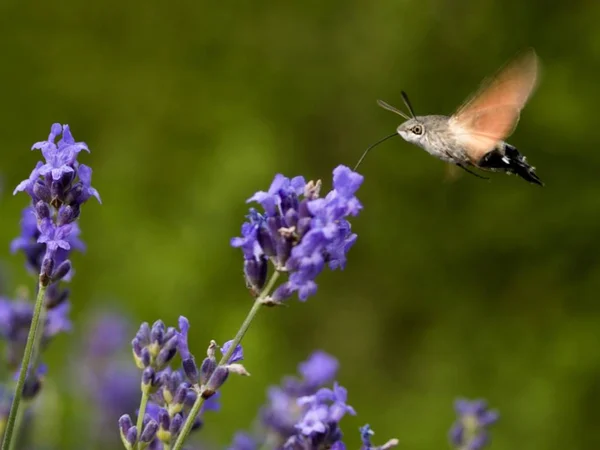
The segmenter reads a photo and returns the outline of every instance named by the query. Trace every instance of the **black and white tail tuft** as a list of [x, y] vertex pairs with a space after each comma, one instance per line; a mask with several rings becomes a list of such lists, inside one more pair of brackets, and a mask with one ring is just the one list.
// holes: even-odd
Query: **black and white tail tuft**
[[512, 173], [517, 175], [529, 182], [537, 185], [544, 186], [544, 184], [535, 172], [535, 168], [528, 164], [525, 157], [521, 155], [517, 148], [508, 144], [503, 143], [503, 151], [497, 148], [487, 153], [480, 161], [478, 165], [480, 168], [495, 171], [504, 171], [508, 173]]

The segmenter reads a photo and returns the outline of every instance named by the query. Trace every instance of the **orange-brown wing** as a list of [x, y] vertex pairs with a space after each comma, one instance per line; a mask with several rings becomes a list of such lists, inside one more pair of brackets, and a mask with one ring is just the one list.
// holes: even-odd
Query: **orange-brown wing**
[[466, 150], [471, 162], [476, 163], [499, 142], [503, 140], [512, 133], [519, 120], [520, 110], [514, 106], [510, 105], [504, 105], [500, 106], [493, 106], [476, 111], [468, 115], [463, 116], [460, 122], [451, 123], [450, 126], [453, 134], [461, 146]]
[[520, 113], [534, 89], [536, 84], [538, 68], [538, 59], [532, 48], [522, 53], [498, 71], [496, 75], [485, 81], [476, 93], [455, 112], [449, 122], [450, 127], [466, 150], [472, 161], [476, 161], [491, 149], [499, 141], [503, 140], [512, 133], [519, 119]]

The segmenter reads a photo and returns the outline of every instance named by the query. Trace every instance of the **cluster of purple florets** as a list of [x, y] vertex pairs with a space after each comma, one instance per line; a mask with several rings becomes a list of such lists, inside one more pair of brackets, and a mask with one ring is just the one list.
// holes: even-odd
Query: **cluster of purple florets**
[[242, 236], [231, 239], [231, 245], [242, 249], [244, 256], [244, 272], [247, 285], [255, 295], [265, 287], [269, 260], [273, 263], [275, 270], [289, 273], [289, 279], [275, 290], [270, 298], [275, 302], [281, 302], [296, 292], [301, 301], [316, 293], [317, 287], [315, 279], [326, 265], [331, 269], [344, 268], [346, 264], [346, 255], [358, 236], [352, 232], [347, 217], [357, 215], [363, 207], [355, 195], [364, 177], [345, 166], [338, 166], [333, 172], [333, 189], [324, 197], [320, 197], [321, 181], [307, 183], [301, 175], [290, 179], [280, 174], [276, 175], [267, 192], [260, 191], [249, 198], [247, 202], [257, 202], [264, 208], [263, 214], [251, 208], [247, 221], [242, 225]]
[[[142, 393], [151, 396], [143, 415], [141, 431], [127, 413], [118, 420], [122, 440], [125, 447], [133, 449], [139, 444], [154, 450], [173, 444], [199, 395], [206, 399], [199, 414], [195, 417], [192, 429], [199, 429], [202, 424], [201, 417], [204, 411], [215, 411], [219, 409], [218, 399], [219, 395], [218, 391], [227, 379], [230, 373], [249, 375], [240, 363], [243, 359], [242, 347], [238, 345], [232, 352], [226, 364], [218, 364], [216, 357], [217, 345], [213, 340], [210, 344], [206, 356], [198, 368], [194, 357], [189, 350], [188, 341], [189, 321], [183, 315], [179, 320], [179, 330], [174, 327], [166, 327], [162, 321], [157, 321], [151, 326], [143, 322], [132, 342], [134, 360], [139, 369], [142, 369], [141, 386]], [[172, 362], [178, 353], [183, 365], [179, 368], [172, 368]], [[228, 340], [220, 349], [221, 353], [227, 353], [233, 342]]]
[[[316, 351], [307, 360], [299, 365], [300, 377], [285, 377], [280, 386], [274, 386], [268, 389], [268, 401], [259, 412], [260, 429], [253, 433], [241, 432], [235, 435], [230, 450], [257, 450], [264, 447], [288, 450], [323, 449], [345, 450], [340, 422], [346, 414], [355, 415], [355, 411], [347, 402], [347, 390], [334, 381], [340, 365], [335, 358], [322, 351]], [[368, 439], [368, 449], [391, 448], [399, 442], [393, 438], [383, 447], [373, 447]], [[333, 382], [333, 389], [325, 387]]]
[[[76, 142], [71, 133], [68, 125], [53, 124], [47, 141], [36, 142], [31, 149], [40, 149], [45, 160], [38, 162], [28, 179], [21, 182], [16, 188], [14, 193], [23, 191], [30, 195], [32, 202], [31, 206], [23, 212], [22, 236], [13, 242], [12, 250], [22, 250], [27, 256], [28, 263], [39, 273], [41, 282], [48, 284], [69, 276], [71, 271], [71, 264], [67, 257], [72, 249], [82, 250], [84, 245], [78, 240], [79, 230], [76, 222], [81, 212], [81, 207], [92, 196], [101, 201], [98, 192], [91, 185], [92, 169], [76, 160], [81, 151], [90, 151], [84, 142]], [[35, 215], [35, 226], [32, 218], [31, 213]]]

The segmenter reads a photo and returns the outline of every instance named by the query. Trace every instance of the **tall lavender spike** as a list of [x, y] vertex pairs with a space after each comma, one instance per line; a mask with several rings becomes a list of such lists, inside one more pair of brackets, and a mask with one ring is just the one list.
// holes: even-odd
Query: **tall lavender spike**
[[[27, 375], [31, 369], [37, 369], [39, 365], [38, 355], [44, 333], [38, 330], [40, 318], [45, 316], [47, 312], [66, 305], [68, 291], [58, 289], [57, 282], [64, 279], [69, 280], [73, 272], [69, 256], [73, 249], [83, 249], [78, 237], [79, 231], [76, 223], [81, 211], [81, 206], [93, 195], [100, 201], [99, 193], [91, 186], [91, 169], [77, 161], [78, 154], [83, 150], [90, 151], [84, 142], [75, 142], [68, 125], [52, 124], [48, 140], [35, 143], [31, 149], [40, 149], [46, 162], [38, 162], [28, 178], [20, 183], [14, 190], [14, 194], [24, 191], [31, 197], [30, 210], [25, 212], [22, 224], [23, 236], [12, 243], [13, 250], [21, 249], [25, 251], [28, 265], [39, 269], [38, 288], [35, 303], [15, 389], [15, 393], [6, 423], [2, 447], [5, 450], [13, 447], [17, 436], [13, 436], [22, 397], [26, 394], [37, 393], [38, 388], [26, 393]], [[33, 241], [44, 246], [44, 255], [40, 258], [42, 248], [35, 246]], [[37, 230], [33, 229], [32, 212], [35, 216]], [[47, 328], [50, 324], [42, 322], [42, 327]], [[60, 141], [55, 142], [61, 134]]]
[[[40, 281], [46, 286], [57, 280], [56, 271], [68, 258], [72, 249], [83, 249], [78, 237], [79, 231], [76, 223], [83, 204], [92, 196], [101, 201], [98, 191], [91, 186], [91, 168], [78, 162], [77, 157], [80, 151], [90, 151], [84, 142], [76, 142], [71, 133], [69, 125], [52, 124], [48, 140], [35, 143], [31, 149], [40, 149], [45, 161], [39, 162], [26, 180], [22, 181], [14, 190], [14, 194], [23, 191], [30, 195], [32, 201], [30, 209], [23, 212], [23, 235], [12, 243], [12, 250], [22, 249], [26, 254], [29, 266], [39, 269]], [[40, 258], [41, 248], [35, 246], [33, 240], [40, 244], [44, 244], [44, 256]], [[37, 232], [33, 227], [31, 213], [35, 215]], [[62, 277], [68, 277], [70, 272], [63, 269]], [[55, 142], [60, 135], [59, 142]]]

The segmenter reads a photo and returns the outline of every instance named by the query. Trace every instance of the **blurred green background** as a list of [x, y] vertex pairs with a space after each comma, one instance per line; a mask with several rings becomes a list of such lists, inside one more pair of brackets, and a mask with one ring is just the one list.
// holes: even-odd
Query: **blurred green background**
[[[72, 283], [74, 334], [57, 338], [45, 356], [51, 368], [38, 422], [38, 448], [93, 448], [72, 370], [91, 315], [113, 308], [130, 317], [133, 325], [161, 318], [173, 326], [181, 313], [192, 321], [192, 349], [201, 356], [210, 338], [222, 342], [232, 337], [251, 304], [241, 276], [241, 253], [228, 244], [239, 232], [250, 194], [268, 187], [275, 172], [321, 179], [329, 189], [332, 169], [340, 163], [353, 164], [367, 145], [394, 130], [400, 118], [375, 106], [377, 97], [400, 106], [400, 90], [407, 90], [418, 114], [449, 114], [485, 78], [525, 46], [535, 47], [543, 63], [539, 86], [510, 141], [526, 154], [547, 186], [542, 189], [499, 173], [488, 183], [465, 174], [449, 182], [445, 165], [399, 139], [388, 141], [371, 154], [361, 169], [366, 181], [358, 194], [365, 208], [352, 226], [359, 236], [345, 271], [320, 275], [318, 295], [304, 304], [291, 299], [289, 307], [262, 312], [245, 340], [246, 363], [251, 379], [230, 379], [224, 391], [222, 412], [209, 415], [201, 439], [224, 448], [235, 430], [249, 427], [269, 385], [277, 382], [318, 347], [340, 358], [340, 379], [359, 415], [344, 420], [348, 448], [359, 448], [358, 426], [369, 422], [377, 432], [376, 443], [398, 436], [404, 450], [445, 449], [455, 396], [484, 397], [503, 414], [495, 430], [493, 448], [599, 449], [600, 391], [599, 306], [600, 146], [597, 118], [600, 59], [599, 2], [590, 0], [577, 2], [446, 0], [262, 2], [19, 2], [8, 0], [0, 5], [1, 100], [0, 119], [3, 123], [0, 243], [5, 249], [17, 234], [20, 211], [28, 202], [26, 195], [11, 196], [12, 188], [28, 175], [41, 154], [29, 151], [33, 142], [46, 138], [53, 122], [69, 123], [76, 139], [87, 141], [92, 153], [79, 158], [94, 169], [93, 185], [100, 191], [104, 205], [88, 202], [80, 220], [88, 252], [74, 257], [77, 273]], [[19, 286], [33, 287], [20, 255], [7, 254], [3, 259], [3, 294], [12, 295]]]

